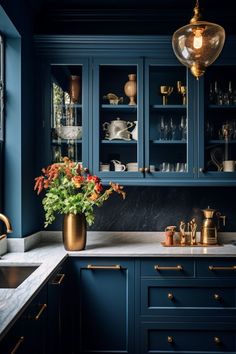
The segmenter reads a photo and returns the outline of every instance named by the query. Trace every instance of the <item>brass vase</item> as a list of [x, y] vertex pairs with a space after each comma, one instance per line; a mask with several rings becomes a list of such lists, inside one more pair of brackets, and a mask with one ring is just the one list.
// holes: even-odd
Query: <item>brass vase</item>
[[75, 103], [79, 103], [80, 92], [81, 88], [80, 81], [80, 76], [75, 75], [71, 75], [70, 78], [69, 88], [69, 92], [70, 98], [72, 103], [77, 104]]
[[86, 243], [86, 219], [84, 214], [66, 214], [64, 215], [63, 226], [63, 240], [64, 246], [67, 251], [79, 251], [85, 249]]
[[130, 100], [129, 105], [136, 105], [136, 101], [135, 100], [137, 91], [136, 74], [130, 74], [128, 75], [129, 81], [126, 82], [124, 86], [124, 91], [127, 97], [129, 97]]

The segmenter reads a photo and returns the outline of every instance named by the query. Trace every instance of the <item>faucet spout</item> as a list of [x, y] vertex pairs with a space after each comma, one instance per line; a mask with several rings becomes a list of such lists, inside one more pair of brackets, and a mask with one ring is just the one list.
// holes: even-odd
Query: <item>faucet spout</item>
[[6, 229], [7, 233], [11, 233], [13, 230], [10, 222], [8, 218], [8, 217], [3, 214], [0, 213], [0, 220], [4, 222], [5, 225], [7, 230]]

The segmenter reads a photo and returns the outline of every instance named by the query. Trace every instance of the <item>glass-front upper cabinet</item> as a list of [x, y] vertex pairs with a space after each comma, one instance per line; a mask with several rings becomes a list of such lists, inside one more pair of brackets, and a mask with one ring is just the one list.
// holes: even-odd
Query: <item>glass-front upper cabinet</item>
[[88, 128], [88, 109], [84, 109], [87, 107], [87, 99], [88, 95], [84, 92], [88, 84], [85, 85], [84, 80], [85, 69], [83, 65], [51, 65], [51, 94], [52, 98], [51, 111], [51, 156], [52, 162], [60, 162], [62, 157], [67, 156], [74, 161], [81, 162], [85, 168], [87, 167], [88, 159], [87, 155], [88, 155], [86, 143], [84, 137], [86, 136]]
[[169, 66], [158, 65], [155, 60], [147, 60], [145, 68], [145, 79], [146, 77], [145, 92], [145, 164], [144, 168], [148, 178], [169, 179], [188, 178], [193, 175], [193, 127], [194, 123], [193, 104], [193, 93], [191, 92], [193, 85], [189, 85], [189, 80], [191, 80], [185, 67], [174, 65]]
[[93, 97], [93, 158], [94, 160], [93, 169], [96, 174], [103, 178], [110, 177], [123, 178], [144, 177], [140, 169], [143, 165], [143, 96], [142, 84], [143, 76], [143, 70], [142, 61], [138, 59], [113, 59], [95, 59], [94, 64]]
[[204, 82], [204, 101], [201, 106], [204, 107], [202, 113], [203, 119], [199, 121], [201, 125], [199, 131], [205, 133], [200, 136], [200, 141], [202, 148], [200, 148], [200, 153], [199, 167], [200, 177], [206, 178], [235, 179], [236, 175], [236, 102], [236, 74], [235, 67], [231, 66], [211, 66], [206, 72]]

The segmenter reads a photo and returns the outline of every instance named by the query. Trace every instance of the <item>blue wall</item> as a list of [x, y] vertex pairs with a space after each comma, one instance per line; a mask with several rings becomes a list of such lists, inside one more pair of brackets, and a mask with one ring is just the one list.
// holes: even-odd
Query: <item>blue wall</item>
[[33, 190], [33, 181], [35, 174], [35, 139], [36, 123], [34, 119], [34, 88], [33, 65], [32, 17], [27, 5], [22, 1], [19, 7], [19, 1], [15, 0], [0, 0], [0, 29], [6, 38], [6, 131], [5, 154], [4, 158], [5, 162], [4, 181], [4, 213], [10, 218], [14, 231], [9, 237], [21, 237], [31, 233], [39, 228], [37, 224], [38, 219], [34, 209], [36, 198]]

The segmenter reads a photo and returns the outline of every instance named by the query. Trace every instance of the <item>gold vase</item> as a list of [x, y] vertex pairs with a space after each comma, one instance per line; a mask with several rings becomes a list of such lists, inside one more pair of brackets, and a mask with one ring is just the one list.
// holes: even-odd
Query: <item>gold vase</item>
[[70, 78], [69, 88], [69, 92], [70, 98], [72, 103], [77, 104], [75, 103], [79, 103], [80, 91], [81, 87], [80, 84], [80, 76], [75, 75], [71, 75]]
[[85, 249], [86, 243], [86, 219], [84, 214], [66, 214], [65, 216], [64, 214], [63, 227], [63, 240], [64, 246], [67, 251], [79, 251]]
[[128, 96], [130, 100], [129, 105], [136, 105], [136, 103], [135, 99], [137, 91], [136, 74], [130, 74], [128, 75], [129, 81], [127, 81], [124, 87], [124, 91], [126, 95], [127, 96]]

